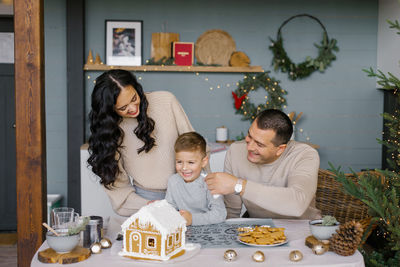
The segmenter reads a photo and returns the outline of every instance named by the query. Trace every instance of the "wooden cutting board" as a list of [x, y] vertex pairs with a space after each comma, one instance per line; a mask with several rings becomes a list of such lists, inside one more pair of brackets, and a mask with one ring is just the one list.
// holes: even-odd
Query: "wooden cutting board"
[[78, 245], [75, 249], [68, 253], [60, 254], [53, 250], [54, 249], [49, 248], [38, 253], [38, 259], [40, 262], [47, 263], [52, 263], [67, 264], [79, 262], [85, 260], [90, 257], [91, 253], [89, 249], [88, 248], [84, 248]]
[[168, 59], [172, 57], [172, 48], [171, 44], [174, 42], [178, 42], [179, 40], [179, 34], [177, 33], [167, 33], [162, 32], [158, 33], [152, 33], [151, 46], [151, 58], [154, 58], [155, 61], [158, 61], [164, 57]]
[[208, 65], [214, 65], [229, 66], [229, 61], [232, 53], [236, 51], [236, 46], [235, 42], [231, 36], [226, 32], [222, 30], [216, 29], [214, 30], [209, 30], [202, 34], [197, 40], [195, 44], [195, 55], [198, 63], [202, 63]]

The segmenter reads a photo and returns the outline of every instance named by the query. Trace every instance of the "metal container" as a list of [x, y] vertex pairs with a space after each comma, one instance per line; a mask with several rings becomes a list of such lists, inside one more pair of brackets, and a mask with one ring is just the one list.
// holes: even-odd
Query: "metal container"
[[82, 235], [83, 245], [86, 248], [90, 248], [91, 245], [96, 242], [100, 242], [100, 241], [103, 237], [103, 218], [100, 216], [90, 216], [90, 220], [88, 224], [86, 226], [84, 231], [82, 231]]

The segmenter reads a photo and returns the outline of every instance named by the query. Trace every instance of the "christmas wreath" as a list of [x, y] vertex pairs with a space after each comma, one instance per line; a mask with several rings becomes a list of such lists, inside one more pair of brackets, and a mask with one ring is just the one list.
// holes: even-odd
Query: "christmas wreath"
[[[279, 82], [273, 78], [270, 78], [268, 74], [270, 72], [262, 72], [264, 73], [250, 74], [246, 74], [243, 80], [238, 82], [238, 86], [236, 90], [231, 92], [234, 99], [234, 107], [236, 110], [236, 114], [239, 114], [243, 115], [242, 120], [248, 120], [253, 121], [259, 112], [265, 109], [282, 109], [282, 106], [286, 103], [286, 99], [282, 96], [288, 93], [280, 87]], [[260, 104], [256, 107], [249, 99], [249, 93], [258, 89], [258, 88], [262, 88], [268, 93], [265, 97], [265, 103]]]
[[[283, 72], [288, 72], [289, 79], [293, 80], [305, 78], [312, 74], [316, 70], [323, 72], [331, 63], [336, 57], [332, 51], [336, 52], [340, 50], [337, 46], [337, 41], [334, 39], [329, 39], [327, 32], [323, 24], [316, 17], [306, 14], [300, 14], [291, 17], [282, 23], [278, 30], [276, 41], [270, 38], [271, 42], [269, 49], [273, 52], [273, 57], [272, 64], [275, 70], [279, 69]], [[281, 30], [288, 22], [297, 17], [308, 17], [317, 21], [323, 30], [323, 38], [320, 45], [314, 44], [318, 49], [318, 56], [314, 58], [307, 56], [303, 62], [297, 64], [292, 62], [292, 61], [288, 56], [283, 46], [283, 40]]]

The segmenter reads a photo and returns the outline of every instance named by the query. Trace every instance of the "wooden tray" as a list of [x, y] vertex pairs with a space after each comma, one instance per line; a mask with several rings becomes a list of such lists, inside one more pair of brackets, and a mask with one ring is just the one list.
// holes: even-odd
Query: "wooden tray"
[[236, 51], [236, 46], [235, 42], [231, 36], [226, 32], [222, 30], [214, 29], [216, 30], [209, 30], [203, 33], [197, 40], [195, 44], [195, 54], [197, 61], [207, 65], [211, 65], [215, 64], [223, 66], [228, 66], [230, 58], [232, 53]]
[[53, 250], [54, 249], [49, 248], [38, 253], [38, 259], [40, 262], [47, 263], [52, 263], [67, 264], [79, 262], [85, 260], [90, 257], [91, 253], [89, 249], [88, 248], [84, 248], [78, 245], [75, 249], [68, 253], [60, 254]]

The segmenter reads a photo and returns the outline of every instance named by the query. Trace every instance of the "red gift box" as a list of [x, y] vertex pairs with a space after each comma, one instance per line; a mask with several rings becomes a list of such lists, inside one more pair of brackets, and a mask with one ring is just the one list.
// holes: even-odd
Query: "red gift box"
[[175, 60], [175, 64], [179, 66], [192, 66], [194, 62], [194, 43], [192, 42], [173, 42], [173, 55]]

